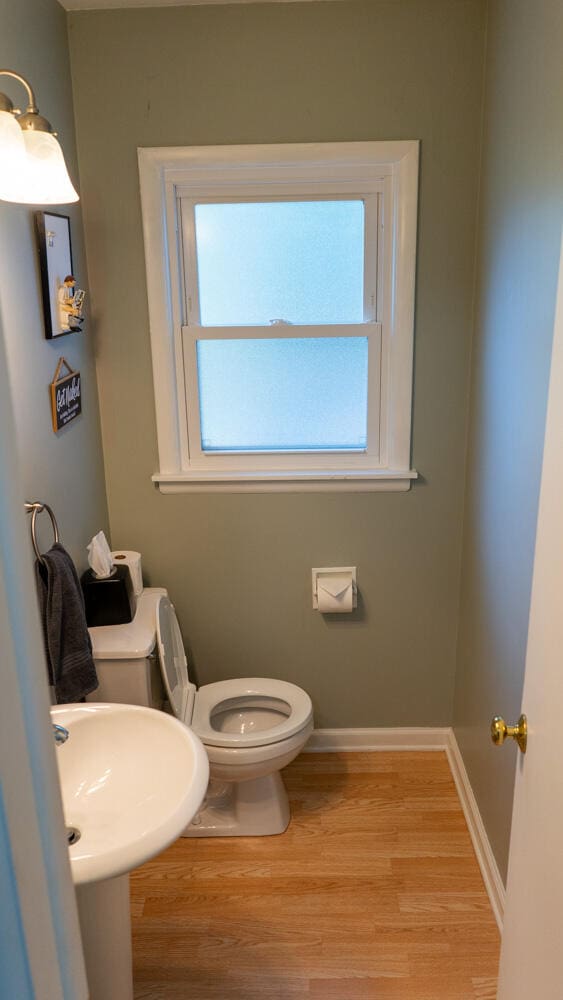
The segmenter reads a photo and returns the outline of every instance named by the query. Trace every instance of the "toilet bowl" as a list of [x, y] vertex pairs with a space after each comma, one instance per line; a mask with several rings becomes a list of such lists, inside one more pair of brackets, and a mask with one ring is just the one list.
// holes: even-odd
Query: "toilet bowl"
[[313, 730], [312, 703], [307, 693], [292, 683], [266, 678], [245, 678], [211, 683], [198, 689], [190, 680], [180, 629], [173, 607], [164, 588], [145, 588], [139, 598], [134, 621], [124, 625], [94, 627], [90, 631], [100, 687], [88, 699], [147, 705], [167, 710], [193, 729], [205, 745], [210, 764], [210, 783], [203, 806], [183, 836], [251, 836], [276, 834], [284, 831], [290, 818], [287, 796], [279, 771], [300, 753]]

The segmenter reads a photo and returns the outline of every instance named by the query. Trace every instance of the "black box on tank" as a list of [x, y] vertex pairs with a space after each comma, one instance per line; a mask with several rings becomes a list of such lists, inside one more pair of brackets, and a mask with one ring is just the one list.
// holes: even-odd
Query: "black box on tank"
[[97, 578], [91, 570], [86, 571], [81, 578], [81, 583], [84, 596], [87, 626], [91, 627], [129, 623], [134, 618], [136, 603], [131, 575], [127, 566], [116, 566], [110, 576], [106, 578]]

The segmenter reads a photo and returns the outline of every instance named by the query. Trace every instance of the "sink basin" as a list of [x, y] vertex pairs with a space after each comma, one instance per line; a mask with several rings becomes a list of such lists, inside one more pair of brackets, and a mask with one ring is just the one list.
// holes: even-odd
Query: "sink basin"
[[56, 749], [66, 825], [78, 832], [78, 840], [69, 846], [73, 881], [77, 885], [114, 878], [142, 864], [172, 843], [190, 822], [200, 806], [207, 788], [209, 765], [202, 743], [190, 729], [170, 715], [146, 707], [88, 702], [51, 708], [51, 720], [69, 729], [70, 738]]

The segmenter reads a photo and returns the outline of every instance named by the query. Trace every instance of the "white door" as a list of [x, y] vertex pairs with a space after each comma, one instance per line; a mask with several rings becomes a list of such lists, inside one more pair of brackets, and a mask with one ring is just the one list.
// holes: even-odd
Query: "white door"
[[50, 716], [41, 627], [35, 600], [35, 585], [29, 553], [29, 523], [25, 524], [24, 499], [19, 481], [13, 416], [0, 314], [0, 998], [4, 1000], [84, 1000], [88, 995], [74, 891], [72, 882]]
[[518, 757], [504, 929], [501, 958], [498, 1000], [529, 1000], [535, 996], [546, 1000], [563, 1000], [563, 251], [562, 247], [546, 429], [544, 458], [537, 533], [526, 667], [522, 709], [527, 714], [529, 730], [527, 753]]

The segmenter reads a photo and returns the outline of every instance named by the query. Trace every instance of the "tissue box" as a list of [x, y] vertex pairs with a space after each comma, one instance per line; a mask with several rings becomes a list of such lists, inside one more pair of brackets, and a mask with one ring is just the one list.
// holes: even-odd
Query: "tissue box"
[[104, 578], [97, 578], [91, 570], [86, 571], [81, 578], [81, 583], [84, 596], [87, 626], [91, 627], [122, 624], [130, 622], [134, 616], [136, 603], [131, 576], [127, 566], [118, 566], [110, 577]]

